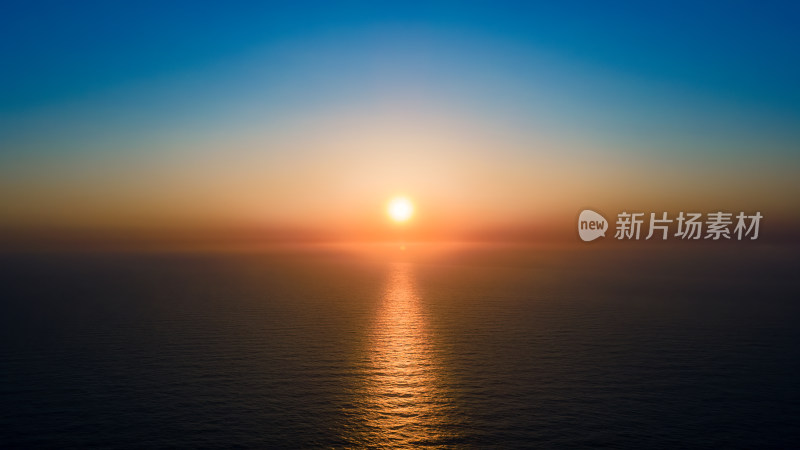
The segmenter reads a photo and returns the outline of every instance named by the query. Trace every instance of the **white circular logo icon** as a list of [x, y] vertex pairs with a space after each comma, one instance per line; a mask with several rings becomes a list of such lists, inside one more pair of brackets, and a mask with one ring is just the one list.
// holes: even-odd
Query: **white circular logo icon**
[[608, 222], [602, 215], [592, 210], [587, 209], [580, 212], [578, 223], [578, 230], [581, 240], [587, 242], [592, 241], [600, 237], [604, 237], [605, 233], [608, 228]]

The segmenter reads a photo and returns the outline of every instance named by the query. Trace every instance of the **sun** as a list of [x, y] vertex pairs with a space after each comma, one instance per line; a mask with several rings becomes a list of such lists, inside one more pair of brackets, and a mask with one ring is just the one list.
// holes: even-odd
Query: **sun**
[[414, 208], [410, 200], [404, 197], [396, 197], [389, 202], [387, 210], [388, 214], [391, 218], [393, 220], [397, 222], [405, 222], [409, 220], [413, 214]]

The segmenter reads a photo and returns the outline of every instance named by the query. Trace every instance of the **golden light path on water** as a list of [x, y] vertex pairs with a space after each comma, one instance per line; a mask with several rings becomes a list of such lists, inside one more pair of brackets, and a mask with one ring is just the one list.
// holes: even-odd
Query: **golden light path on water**
[[398, 263], [392, 267], [385, 291], [369, 336], [368, 371], [364, 381], [361, 409], [364, 435], [357, 437], [360, 442], [368, 446], [391, 447], [411, 447], [425, 445], [444, 445], [455, 437], [447, 430], [450, 419], [451, 401], [444, 384], [442, 367], [436, 353], [436, 346], [421, 299], [416, 291], [412, 267], [408, 264]]

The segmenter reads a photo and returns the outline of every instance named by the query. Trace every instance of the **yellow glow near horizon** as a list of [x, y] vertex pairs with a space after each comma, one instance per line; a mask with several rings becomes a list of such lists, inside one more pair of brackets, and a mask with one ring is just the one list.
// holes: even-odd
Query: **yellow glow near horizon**
[[404, 197], [398, 197], [390, 200], [387, 211], [390, 217], [397, 222], [406, 222], [413, 214], [414, 207], [411, 201]]

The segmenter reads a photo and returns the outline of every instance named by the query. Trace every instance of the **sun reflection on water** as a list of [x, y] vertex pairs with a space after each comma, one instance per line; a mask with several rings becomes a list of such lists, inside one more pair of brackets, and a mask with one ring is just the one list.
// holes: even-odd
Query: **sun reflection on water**
[[366, 363], [367, 367], [360, 404], [364, 432], [360, 439], [361, 443], [370, 446], [396, 446], [443, 445], [453, 438], [452, 434], [446, 431], [450, 406], [450, 398], [443, 384], [442, 367], [436, 355], [435, 343], [428, 324], [428, 318], [416, 290], [411, 266], [405, 264], [398, 264], [393, 267], [369, 337], [369, 352]]

